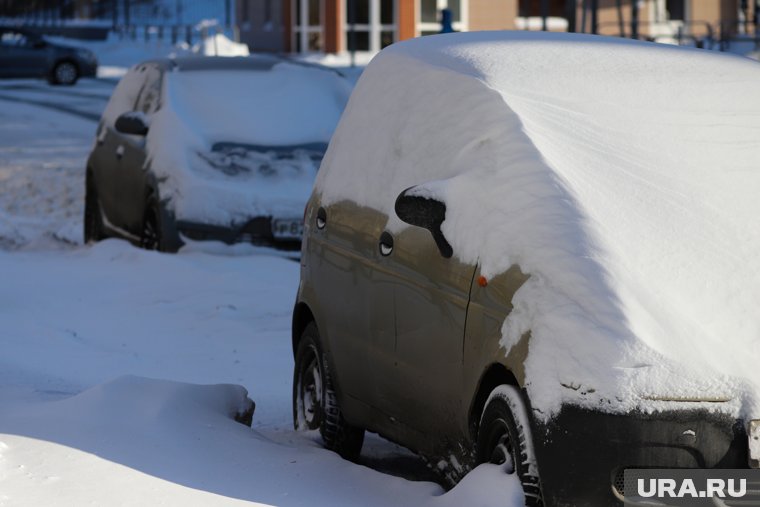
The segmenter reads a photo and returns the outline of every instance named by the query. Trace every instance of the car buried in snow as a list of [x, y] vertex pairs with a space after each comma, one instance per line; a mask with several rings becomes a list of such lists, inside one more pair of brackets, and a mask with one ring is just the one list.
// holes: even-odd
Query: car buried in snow
[[326, 447], [352, 459], [360, 453], [365, 429], [416, 451], [453, 483], [481, 462], [501, 464], [523, 484], [526, 505], [601, 507], [623, 505], [626, 468], [758, 468], [760, 457], [760, 381], [757, 364], [760, 347], [760, 236], [757, 232], [760, 146], [760, 97], [755, 92], [760, 74], [756, 61], [704, 51], [586, 35], [486, 32], [432, 36], [399, 43], [383, 50], [365, 70], [331, 141], [306, 210], [300, 281], [293, 317], [293, 414], [296, 429], [319, 430]]
[[192, 241], [220, 241], [228, 244], [241, 242], [290, 250], [299, 249], [302, 230], [303, 211], [322, 157], [349, 94], [351, 85], [337, 71], [271, 56], [258, 55], [244, 58], [208, 57], [181, 57], [144, 62], [130, 69], [115, 90], [99, 124], [95, 144], [87, 162], [84, 225], [85, 242], [96, 241], [111, 236], [127, 239], [145, 248], [171, 252]]

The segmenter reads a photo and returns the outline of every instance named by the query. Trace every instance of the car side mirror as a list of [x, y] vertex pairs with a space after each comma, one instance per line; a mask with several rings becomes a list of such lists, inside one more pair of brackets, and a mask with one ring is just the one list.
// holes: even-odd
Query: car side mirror
[[116, 130], [121, 133], [140, 136], [144, 136], [148, 133], [149, 127], [147, 119], [142, 112], [127, 112], [119, 116], [116, 120], [114, 126]]
[[446, 215], [446, 207], [445, 203], [431, 197], [425, 197], [418, 195], [410, 195], [409, 191], [416, 187], [412, 187], [403, 191], [397, 198], [395, 204], [395, 211], [398, 217], [403, 221], [408, 224], [424, 228], [430, 231], [437, 246], [442, 256], [449, 259], [453, 254], [453, 250], [440, 229]]
[[31, 46], [35, 49], [41, 49], [46, 47], [47, 43], [43, 40], [39, 39], [40, 40], [34, 40]]

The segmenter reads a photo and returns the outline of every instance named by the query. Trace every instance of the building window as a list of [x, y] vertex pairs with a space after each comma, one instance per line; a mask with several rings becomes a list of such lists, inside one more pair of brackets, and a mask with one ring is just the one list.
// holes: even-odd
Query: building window
[[685, 4], [684, 0], [666, 0], [666, 8], [668, 15], [668, 20], [680, 20], [682, 21], [686, 19], [685, 14]]
[[376, 52], [393, 43], [397, 38], [396, 13], [396, 0], [345, 0], [346, 9], [345, 30], [345, 46], [348, 50], [367, 51]]
[[324, 47], [323, 32], [324, 4], [324, 0], [292, 0], [295, 22], [293, 28], [294, 47], [297, 52], [311, 52], [322, 51]]
[[452, 25], [455, 31], [467, 31], [467, 21], [466, 17], [467, 7], [467, 0], [418, 0], [418, 14], [417, 31], [419, 35], [427, 35], [440, 33], [441, 29], [440, 14], [441, 10], [448, 9], [452, 11]]
[[683, 0], [655, 0], [650, 5], [650, 12], [649, 35], [655, 42], [674, 43], [678, 43], [678, 34], [683, 31], [688, 33], [689, 26], [684, 24], [684, 20], [688, 18], [688, 12], [687, 3]]

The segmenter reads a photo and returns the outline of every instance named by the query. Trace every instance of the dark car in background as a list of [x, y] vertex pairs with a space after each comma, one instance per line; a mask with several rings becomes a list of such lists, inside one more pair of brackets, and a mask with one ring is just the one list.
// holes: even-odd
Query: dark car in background
[[86, 49], [66, 46], [53, 43], [30, 31], [20, 28], [0, 27], [0, 78], [44, 78], [54, 85], [74, 85], [80, 77], [95, 77], [97, 70], [97, 60], [94, 53]]
[[290, 250], [299, 249], [303, 223], [303, 211], [326, 147], [352, 89], [346, 78], [333, 70], [270, 56], [252, 57], [182, 57], [144, 62], [132, 68], [117, 86], [98, 126], [96, 142], [87, 163], [84, 235], [86, 243], [111, 236], [126, 239], [144, 248], [172, 252], [190, 241], [217, 241], [229, 244], [244, 243]]

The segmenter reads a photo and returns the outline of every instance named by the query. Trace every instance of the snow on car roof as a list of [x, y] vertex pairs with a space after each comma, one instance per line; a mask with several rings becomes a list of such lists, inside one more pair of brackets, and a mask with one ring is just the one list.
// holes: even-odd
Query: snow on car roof
[[392, 212], [397, 194], [412, 185], [423, 185], [421, 192], [438, 196], [448, 204], [443, 231], [460, 261], [479, 264], [482, 274], [491, 278], [516, 263], [532, 276], [514, 297], [514, 310], [504, 323], [502, 343], [508, 351], [529, 329], [532, 337], [525, 371], [532, 404], [547, 417], [567, 402], [613, 411], [667, 409], [658, 399], [734, 398], [734, 410], [759, 414], [760, 375], [755, 363], [760, 347], [760, 255], [760, 198], [760, 97], [756, 92], [760, 71], [757, 61], [707, 51], [587, 35], [514, 32], [478, 32], [426, 37], [396, 44], [381, 52], [362, 74], [328, 150], [316, 185], [325, 203], [347, 199], [386, 212], [391, 232], [406, 227]]
[[257, 54], [242, 57], [210, 56], [178, 56], [149, 60], [141, 64], [155, 64], [167, 70], [173, 70], [181, 72], [188, 71], [218, 71], [233, 70], [256, 71], [270, 71], [276, 64], [285, 63], [327, 71], [342, 76], [340, 72], [335, 69], [318, 64], [267, 54]]

